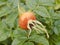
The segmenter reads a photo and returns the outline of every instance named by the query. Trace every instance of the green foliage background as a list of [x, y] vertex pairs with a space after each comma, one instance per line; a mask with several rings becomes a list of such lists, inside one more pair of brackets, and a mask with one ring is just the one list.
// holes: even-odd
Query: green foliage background
[[[0, 0], [0, 45], [60, 45], [60, 0], [4, 0]], [[22, 7], [27, 11], [31, 10], [32, 11], [36, 14], [36, 16], [37, 20], [41, 22], [42, 24], [43, 22], [44, 27], [45, 25], [50, 37], [48, 38], [50, 39], [47, 39], [45, 33], [41, 34], [38, 34], [34, 31], [32, 31], [31, 35], [28, 39], [26, 35], [28, 33], [26, 31], [20, 28], [19, 29], [18, 20], [18, 2], [20, 1], [20, 6]]]

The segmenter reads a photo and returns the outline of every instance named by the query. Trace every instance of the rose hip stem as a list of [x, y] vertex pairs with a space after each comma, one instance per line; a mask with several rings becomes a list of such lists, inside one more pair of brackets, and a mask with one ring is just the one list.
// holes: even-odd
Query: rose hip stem
[[22, 14], [26, 11], [19, 5], [19, 1], [18, 4], [18, 10], [19, 14]]

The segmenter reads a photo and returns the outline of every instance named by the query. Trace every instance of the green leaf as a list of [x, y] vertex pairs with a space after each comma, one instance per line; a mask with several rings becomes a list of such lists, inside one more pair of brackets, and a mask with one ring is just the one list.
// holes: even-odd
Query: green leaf
[[54, 26], [55, 24], [55, 29], [54, 30], [55, 34], [60, 35], [60, 20], [56, 20], [58, 21], [55, 21]]
[[3, 28], [2, 21], [0, 21], [0, 30], [4, 29]]
[[8, 3], [10, 3], [12, 8], [16, 8], [18, 5], [18, 1], [20, 4], [19, 0], [8, 0]]
[[55, 1], [56, 0], [39, 0], [39, 3], [38, 4], [46, 6], [54, 6], [55, 4], [54, 5]]
[[12, 45], [18, 45], [20, 41], [18, 39], [14, 39], [12, 43]]
[[26, 33], [27, 35], [26, 31], [19, 28], [19, 29], [14, 30], [13, 35], [15, 38], [18, 37], [26, 37]]
[[21, 37], [14, 39], [12, 43], [12, 45], [23, 45], [23, 43], [28, 39], [25, 37]]
[[5, 23], [3, 22], [1, 23], [0, 24], [0, 41], [4, 41], [5, 40], [9, 37], [10, 37], [10, 32]]
[[56, 45], [60, 45], [60, 42], [57, 42]]
[[60, 20], [56, 20], [58, 21], [55, 21], [54, 25], [55, 23], [55, 26], [59, 26], [60, 28]]
[[56, 13], [53, 13], [52, 18], [55, 19], [60, 19], [60, 14]]
[[60, 13], [58, 13], [54, 12], [54, 8], [49, 8], [49, 14], [50, 14], [52, 19], [60, 19]]
[[39, 6], [34, 10], [33, 11], [35, 12], [39, 15], [43, 17], [51, 18], [50, 17], [50, 15], [46, 8], [43, 6]]
[[14, 22], [16, 19], [18, 15], [16, 12], [14, 12], [10, 13], [10, 15], [6, 18], [6, 22], [10, 27], [10, 28], [14, 27]]
[[37, 1], [39, 0], [26, 0], [26, 4], [28, 8], [29, 7], [31, 9], [35, 9], [37, 5]]
[[7, 4], [5, 2], [1, 2], [0, 0], [0, 6]]
[[5, 29], [1, 31], [0, 29], [0, 41], [3, 41], [10, 37], [10, 32], [6, 29]]
[[9, 7], [5, 6], [1, 8], [0, 13], [0, 17], [5, 16], [12, 12], [12, 11]]
[[29, 9], [34, 9], [38, 6], [40, 5], [49, 6], [55, 6], [54, 2], [55, 4], [55, 0], [26, 0], [26, 3], [27, 7], [31, 8]]
[[27, 42], [25, 43], [23, 44], [25, 45], [35, 45], [31, 42]]
[[43, 44], [44, 45], [49, 45], [49, 43], [47, 39], [42, 36], [36, 35], [32, 35], [29, 39], [30, 41], [34, 41], [34, 42]]
[[59, 35], [59, 29], [58, 31], [57, 27], [53, 27], [55, 28], [53, 30], [56, 35]]

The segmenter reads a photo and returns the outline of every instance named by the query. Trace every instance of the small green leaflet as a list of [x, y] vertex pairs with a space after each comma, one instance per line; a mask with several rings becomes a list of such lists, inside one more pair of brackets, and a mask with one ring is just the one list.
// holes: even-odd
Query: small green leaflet
[[47, 39], [42, 36], [36, 35], [32, 35], [29, 39], [30, 41], [34, 41], [34, 42], [43, 44], [44, 45], [49, 45], [49, 43]]
[[12, 45], [23, 45], [23, 43], [28, 39], [25, 37], [20, 37], [16, 38], [13, 40]]
[[46, 8], [43, 6], [38, 6], [38, 8], [37, 6], [35, 10], [32, 10], [37, 13], [39, 15], [43, 17], [51, 18], [50, 17], [50, 15]]
[[17, 13], [13, 12], [6, 18], [6, 22], [10, 27], [10, 28], [14, 27], [14, 22], [16, 19], [18, 15]]
[[10, 31], [7, 27], [7, 26], [4, 22], [0, 22], [0, 41], [3, 41], [10, 37]]

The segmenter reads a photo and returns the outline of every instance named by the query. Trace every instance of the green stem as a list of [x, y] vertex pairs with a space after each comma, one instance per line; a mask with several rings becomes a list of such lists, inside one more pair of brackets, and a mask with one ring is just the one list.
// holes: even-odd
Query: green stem
[[19, 1], [18, 4], [18, 10], [19, 14], [23, 14], [25, 11], [25, 9], [23, 7], [19, 6]]

